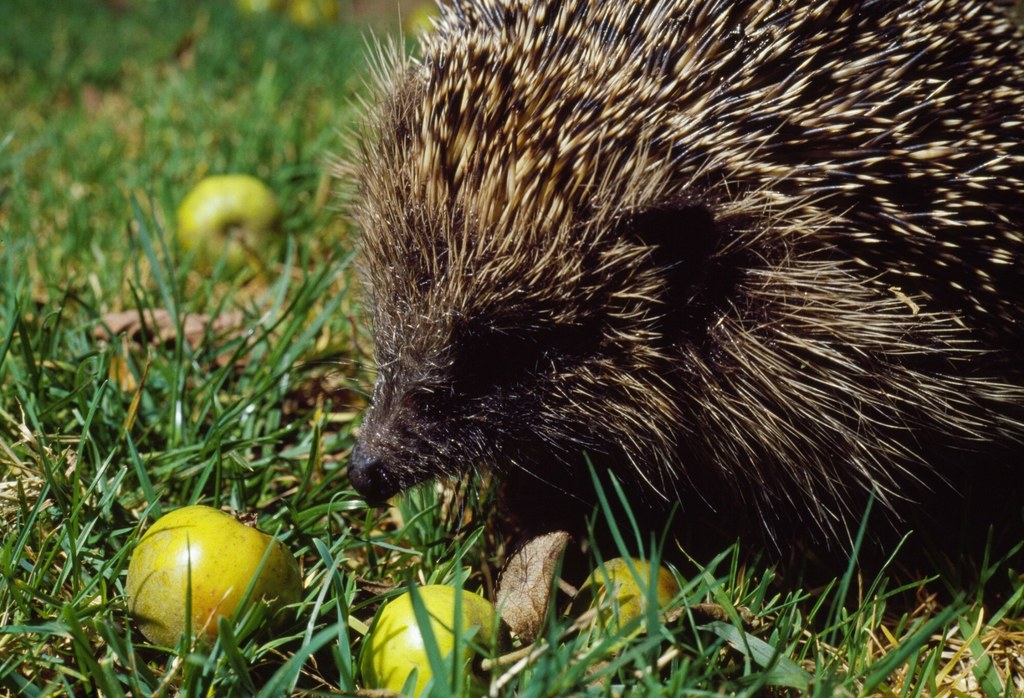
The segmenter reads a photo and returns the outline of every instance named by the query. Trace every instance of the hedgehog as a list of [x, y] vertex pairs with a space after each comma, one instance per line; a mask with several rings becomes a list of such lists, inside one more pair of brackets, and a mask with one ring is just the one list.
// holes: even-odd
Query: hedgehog
[[[720, 525], [747, 520], [782, 548], [795, 531], [826, 541], [851, 541], [869, 499], [898, 522], [936, 493], [1002, 462], [993, 482], [1019, 482], [1024, 420], [1024, 270], [1024, 55], [1019, 33], [1003, 8], [972, 0], [456, 0], [443, 8], [416, 58], [396, 53], [383, 61], [354, 167], [359, 181], [352, 212], [361, 230], [361, 256], [375, 345], [376, 383], [349, 463], [350, 484], [369, 500], [379, 501], [425, 481], [487, 471], [504, 484], [504, 506], [538, 530], [558, 525], [571, 503], [594, 504], [592, 472], [613, 475], [640, 510], [716, 517]], [[1018, 506], [1015, 532], [1024, 537]]]

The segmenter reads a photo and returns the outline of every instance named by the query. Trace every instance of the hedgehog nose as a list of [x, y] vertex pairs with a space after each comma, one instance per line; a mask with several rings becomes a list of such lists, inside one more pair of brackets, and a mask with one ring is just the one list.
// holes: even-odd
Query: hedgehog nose
[[369, 452], [362, 442], [357, 442], [352, 452], [348, 471], [350, 482], [355, 489], [369, 502], [382, 502], [395, 495], [399, 489], [390, 479], [384, 460]]

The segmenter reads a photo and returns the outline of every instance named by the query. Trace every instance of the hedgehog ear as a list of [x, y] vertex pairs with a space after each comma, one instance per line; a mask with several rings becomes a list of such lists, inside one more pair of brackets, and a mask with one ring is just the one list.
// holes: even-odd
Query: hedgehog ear
[[719, 231], [709, 210], [701, 206], [684, 206], [679, 208], [662, 207], [645, 210], [629, 217], [623, 222], [621, 234], [648, 248], [648, 259], [652, 266], [662, 270], [667, 280], [671, 298], [680, 299], [685, 297], [687, 288], [700, 284], [720, 243]]
[[668, 322], [682, 325], [682, 331], [696, 330], [726, 302], [738, 279], [739, 261], [722, 254], [727, 244], [727, 233], [714, 218], [707, 207], [699, 205], [658, 206], [624, 218], [618, 234], [648, 249], [644, 262], [664, 278], [662, 300]]

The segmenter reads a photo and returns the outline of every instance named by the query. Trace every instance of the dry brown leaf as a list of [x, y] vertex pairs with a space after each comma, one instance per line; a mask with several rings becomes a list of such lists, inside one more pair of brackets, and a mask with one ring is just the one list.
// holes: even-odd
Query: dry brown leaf
[[570, 538], [567, 532], [557, 531], [531, 539], [512, 555], [502, 573], [497, 589], [497, 603], [502, 619], [514, 633], [526, 644], [535, 640], [541, 628], [549, 603], [555, 575], [559, 560]]
[[[158, 308], [144, 311], [132, 310], [105, 314], [102, 318], [102, 323], [92, 331], [95, 338], [105, 341], [109, 341], [120, 334], [140, 344], [146, 341], [154, 345], [165, 343], [176, 338], [179, 330], [177, 321], [166, 309]], [[238, 311], [218, 315], [213, 317], [205, 314], [187, 314], [182, 317], [181, 334], [191, 348], [195, 349], [202, 345], [208, 334], [218, 337], [227, 337], [236, 335], [244, 322], [244, 314]]]
[[380, 596], [396, 590], [399, 585], [392, 583], [382, 582], [366, 579], [358, 576], [356, 580], [360, 589], [374, 596]]

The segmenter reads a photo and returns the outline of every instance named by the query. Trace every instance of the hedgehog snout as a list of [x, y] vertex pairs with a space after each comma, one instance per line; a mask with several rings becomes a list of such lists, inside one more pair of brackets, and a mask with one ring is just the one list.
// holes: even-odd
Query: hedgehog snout
[[363, 442], [359, 440], [354, 447], [350, 459], [348, 472], [351, 485], [367, 500], [371, 502], [380, 502], [388, 499], [398, 493], [402, 487], [392, 477], [384, 459], [371, 452]]

